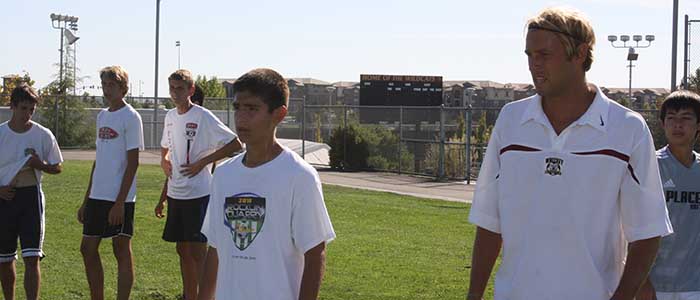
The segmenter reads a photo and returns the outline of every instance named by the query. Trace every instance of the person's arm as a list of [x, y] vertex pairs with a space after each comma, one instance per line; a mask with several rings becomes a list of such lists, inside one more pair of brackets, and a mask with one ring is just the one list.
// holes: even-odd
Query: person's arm
[[640, 289], [635, 298], [635, 300], [657, 300], [656, 293], [655, 289], [649, 277], [647, 277], [647, 279]]
[[234, 138], [232, 141], [220, 148], [216, 151], [193, 163], [181, 165], [181, 173], [185, 176], [189, 177], [193, 177], [197, 175], [205, 166], [209, 164], [230, 156], [242, 149], [242, 144], [238, 138]]
[[124, 217], [124, 204], [131, 188], [139, 163], [139, 149], [135, 148], [127, 151], [127, 165], [123, 175], [119, 192], [115, 200], [115, 203], [110, 210], [108, 220], [110, 225], [117, 225], [122, 224]]
[[96, 162], [94, 160], [90, 174], [90, 176], [88, 186], [85, 194], [84, 199], [77, 213], [77, 217], [78, 221], [82, 224], [84, 220], [84, 209], [87, 202], [89, 198], [90, 192], [91, 194], [91, 189], [94, 171]]
[[216, 248], [208, 246], [207, 254], [206, 256], [204, 270], [202, 274], [202, 278], [200, 280], [198, 300], [214, 300], [215, 296], [217, 276], [218, 272], [218, 254]]
[[28, 166], [34, 169], [50, 174], [59, 174], [62, 170], [62, 165], [61, 163], [53, 164], [48, 164], [41, 160], [36, 154], [32, 154], [32, 155], [28, 162]]
[[299, 296], [298, 300], [315, 300], [317, 299], [325, 269], [325, 260], [326, 256], [325, 249], [325, 242], [321, 242], [320, 244], [309, 250], [304, 255], [304, 267]]
[[500, 252], [502, 243], [502, 238], [500, 234], [478, 227], [477, 228], [476, 237], [474, 241], [471, 266], [469, 289], [466, 300], [479, 300], [483, 299], [483, 295], [485, 290], [497, 258]]
[[163, 214], [164, 204], [166, 202], [167, 198], [167, 194], [168, 178], [166, 177], [159, 200], [155, 208], [155, 216], [158, 218], [162, 218], [166, 215]]
[[170, 178], [172, 174], [172, 167], [170, 159], [168, 157], [169, 152], [169, 148], [161, 148], [161, 160], [160, 165], [163, 170], [166, 177], [166, 178]]
[[622, 276], [619, 284], [615, 292], [610, 300], [632, 300], [637, 293], [647, 277], [655, 259], [660, 243], [660, 236], [647, 239], [639, 240], [629, 244], [627, 258]]

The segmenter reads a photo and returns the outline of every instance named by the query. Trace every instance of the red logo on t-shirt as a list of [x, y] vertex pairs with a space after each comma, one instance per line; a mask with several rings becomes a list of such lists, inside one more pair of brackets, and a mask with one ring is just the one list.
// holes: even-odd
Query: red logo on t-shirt
[[186, 125], [185, 136], [189, 139], [191, 139], [195, 137], [198, 126], [198, 124], [196, 123], [186, 123]]
[[186, 123], [186, 128], [191, 129], [196, 129], [198, 128], [198, 124], [196, 123]]
[[99, 129], [99, 138], [102, 139], [113, 139], [118, 137], [119, 135], [116, 131], [111, 128], [107, 127], [103, 127]]

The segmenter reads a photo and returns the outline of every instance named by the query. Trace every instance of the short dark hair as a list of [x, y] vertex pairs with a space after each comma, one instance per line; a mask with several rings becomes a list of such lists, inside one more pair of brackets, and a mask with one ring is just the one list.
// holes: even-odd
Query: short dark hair
[[34, 104], [38, 104], [40, 102], [40, 98], [37, 92], [30, 86], [26, 83], [22, 83], [14, 88], [11, 93], [10, 99], [10, 103], [12, 107], [16, 107], [20, 102], [30, 102]]
[[236, 80], [233, 85], [234, 93], [244, 92], [248, 92], [256, 96], [260, 97], [262, 101], [268, 105], [268, 111], [269, 113], [281, 106], [288, 106], [289, 92], [288, 84], [282, 75], [272, 69], [260, 68], [248, 72]]
[[193, 94], [190, 98], [190, 100], [194, 103], [200, 105], [198, 106], [203, 106], [204, 100], [204, 93], [202, 88], [197, 84], [195, 84], [195, 89]]
[[194, 80], [192, 76], [191, 72], [185, 69], [179, 69], [174, 72], [168, 77], [168, 80], [172, 80], [183, 81], [188, 84], [189, 87], [194, 86]]
[[660, 117], [661, 121], [665, 120], [666, 113], [670, 110], [678, 111], [684, 109], [691, 109], [695, 114], [697, 122], [700, 122], [700, 96], [693, 92], [684, 90], [680, 90], [672, 93], [664, 100], [661, 106], [660, 113]]

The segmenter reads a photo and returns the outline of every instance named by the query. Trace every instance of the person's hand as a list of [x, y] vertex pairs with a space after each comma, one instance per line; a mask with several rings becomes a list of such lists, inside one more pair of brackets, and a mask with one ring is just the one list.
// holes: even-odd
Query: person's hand
[[647, 279], [643, 285], [641, 287], [638, 293], [635, 298], [635, 300], [657, 300], [655, 289], [650, 281]]
[[164, 206], [164, 202], [159, 201], [154, 210], [155, 214], [155, 215], [157, 218], [161, 218], [165, 217], [165, 214], [163, 214]]
[[171, 178], [172, 172], [172, 165], [170, 160], [166, 159], [162, 159], [161, 162], [161, 167], [163, 170], [166, 177]]
[[14, 186], [10, 185], [6, 186], [4, 186], [0, 187], [0, 199], [8, 201], [14, 200], [13, 199], [15, 195], [15, 190]]
[[202, 161], [197, 161], [197, 162], [190, 164], [185, 164], [180, 166], [181, 168], [180, 173], [187, 177], [191, 178], [197, 175], [205, 166], [206, 165], [200, 162]]
[[82, 204], [79, 208], [77, 212], [77, 219], [82, 225], [84, 222], [84, 216], [85, 204]]
[[39, 158], [37, 154], [33, 153], [32, 153], [30, 158], [27, 162], [27, 166], [37, 170], [41, 170], [42, 169], [44, 165], [43, 161]]
[[115, 202], [115, 203], [111, 209], [110, 209], [108, 217], [108, 221], [109, 225], [113, 226], [120, 225], [123, 223], [124, 219], [124, 203], [122, 202]]

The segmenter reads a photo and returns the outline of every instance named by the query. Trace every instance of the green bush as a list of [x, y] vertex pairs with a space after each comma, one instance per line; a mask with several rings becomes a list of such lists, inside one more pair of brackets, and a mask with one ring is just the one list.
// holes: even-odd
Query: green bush
[[[330, 138], [329, 145], [332, 147], [329, 153], [330, 159], [330, 164], [332, 168], [342, 170], [361, 170], [365, 169], [388, 170], [398, 170], [399, 164], [397, 154], [399, 141], [399, 137], [390, 129], [384, 126], [378, 125], [369, 125], [361, 126], [356, 123], [350, 123], [347, 128], [338, 127], [333, 132]], [[406, 149], [405, 145], [401, 145], [402, 152], [401, 159], [401, 163], [404, 169], [413, 164], [414, 155]], [[345, 144], [342, 142], [345, 137]]]

